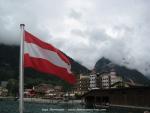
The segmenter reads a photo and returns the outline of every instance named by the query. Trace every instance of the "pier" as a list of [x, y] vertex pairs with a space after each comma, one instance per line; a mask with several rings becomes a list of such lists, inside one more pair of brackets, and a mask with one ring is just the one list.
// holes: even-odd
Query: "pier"
[[82, 96], [82, 100], [83, 100], [85, 104], [90, 105], [108, 106], [122, 107], [126, 107], [130, 108], [134, 107], [144, 109], [150, 109], [150, 87], [134, 87], [132, 88], [122, 88], [106, 89], [98, 89], [92, 90], [86, 93]]

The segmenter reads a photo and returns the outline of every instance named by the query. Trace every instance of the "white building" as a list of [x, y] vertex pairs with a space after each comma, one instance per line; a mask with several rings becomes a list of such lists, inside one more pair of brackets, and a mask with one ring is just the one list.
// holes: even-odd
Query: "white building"
[[89, 90], [96, 89], [100, 89], [101, 88], [105, 89], [110, 88], [114, 88], [110, 86], [114, 85], [113, 84], [120, 81], [121, 83], [123, 81], [121, 77], [117, 75], [115, 71], [113, 70], [109, 71], [111, 72], [104, 72], [100, 74], [98, 73], [93, 72], [90, 76], [90, 81]]
[[95, 74], [91, 74], [90, 77], [90, 91], [92, 89], [96, 89], [97, 88], [96, 85], [97, 87], [96, 83], [97, 75]]
[[110, 86], [110, 77], [109, 73], [103, 73], [101, 76], [101, 82], [102, 88], [109, 88]]
[[103, 73], [101, 76], [101, 83], [102, 81], [101, 85], [102, 83], [102, 88], [107, 88], [105, 89], [110, 88], [111, 88], [111, 85], [117, 82], [122, 81], [122, 78], [118, 76], [117, 76], [116, 72], [112, 70], [110, 73]]
[[122, 78], [116, 75], [116, 72], [112, 72], [114, 71], [110, 72], [110, 83], [111, 81], [110, 85], [111, 85], [117, 82], [121, 81], [122, 83]]

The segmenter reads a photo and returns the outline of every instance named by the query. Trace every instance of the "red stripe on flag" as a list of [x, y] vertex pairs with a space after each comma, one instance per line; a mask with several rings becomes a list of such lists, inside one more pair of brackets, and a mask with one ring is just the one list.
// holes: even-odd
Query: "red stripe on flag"
[[39, 71], [42, 72], [51, 74], [55, 75], [60, 78], [70, 83], [70, 84], [74, 84], [76, 81], [75, 76], [67, 72], [68, 71], [64, 68], [58, 67], [54, 65], [48, 61], [44, 59], [38, 58], [34, 58], [29, 56], [29, 54], [24, 54], [24, 61], [25, 59], [24, 65], [25, 67], [29, 67], [34, 68], [34, 69]]
[[30, 33], [26, 31], [25, 32], [25, 41], [28, 43], [33, 43], [39, 46], [44, 49], [50, 50], [56, 52], [62, 60], [63, 60], [67, 63], [70, 64], [70, 62], [68, 58], [56, 48], [50, 44], [44, 42], [40, 40], [34, 36]]

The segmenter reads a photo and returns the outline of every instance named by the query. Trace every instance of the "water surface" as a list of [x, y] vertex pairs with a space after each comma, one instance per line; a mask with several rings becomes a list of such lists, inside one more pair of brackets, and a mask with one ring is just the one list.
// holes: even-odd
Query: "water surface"
[[[135, 109], [115, 108], [110, 108], [109, 110], [101, 109], [103, 110], [96, 109], [92, 109], [88, 108], [83, 105], [75, 103], [65, 104], [57, 103], [59, 104], [49, 104], [33, 103], [25, 103], [24, 108], [25, 106], [25, 112], [23, 113], [142, 113], [145, 111], [140, 109], [139, 110]], [[19, 113], [19, 103], [16, 101], [0, 101], [0, 113]]]

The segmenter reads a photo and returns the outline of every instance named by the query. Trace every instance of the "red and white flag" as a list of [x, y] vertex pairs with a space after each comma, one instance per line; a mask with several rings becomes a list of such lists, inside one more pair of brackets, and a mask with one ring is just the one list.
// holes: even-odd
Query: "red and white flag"
[[25, 67], [29, 67], [33, 68], [38, 71], [50, 74], [55, 75], [60, 78], [70, 83], [70, 84], [74, 84], [76, 81], [75, 77], [71, 72], [71, 65], [69, 59], [62, 53], [56, 48], [50, 44], [48, 44], [40, 40], [31, 34], [29, 32], [25, 31], [24, 48], [24, 65]]

